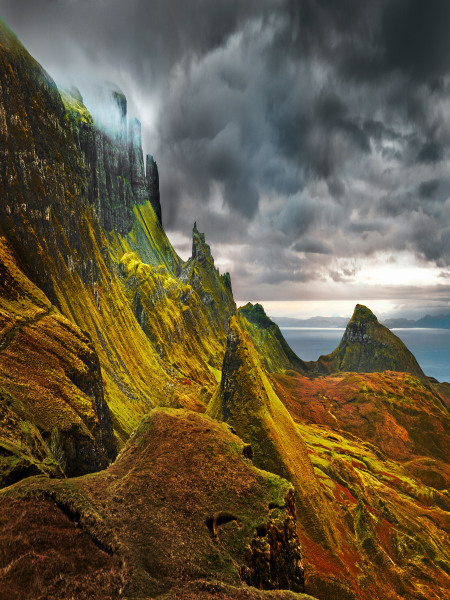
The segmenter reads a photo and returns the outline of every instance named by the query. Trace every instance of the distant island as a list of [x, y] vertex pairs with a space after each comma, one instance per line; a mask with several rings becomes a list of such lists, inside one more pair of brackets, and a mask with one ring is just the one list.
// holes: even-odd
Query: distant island
[[[350, 317], [326, 317], [319, 316], [306, 319], [299, 319], [287, 317], [270, 317], [279, 327], [296, 327], [305, 328], [309, 327], [320, 328], [345, 328], [348, 322]], [[390, 329], [397, 328], [427, 328], [450, 329], [450, 314], [443, 314], [441, 315], [427, 315], [417, 320], [412, 320], [404, 318], [391, 318], [380, 321], [384, 325]]]

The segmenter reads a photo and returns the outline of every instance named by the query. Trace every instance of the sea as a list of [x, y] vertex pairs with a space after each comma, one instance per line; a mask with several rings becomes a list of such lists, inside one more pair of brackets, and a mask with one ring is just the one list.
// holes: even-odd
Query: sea
[[[450, 329], [410, 328], [393, 328], [393, 333], [399, 337], [413, 354], [426, 375], [436, 378], [440, 382], [446, 381], [450, 383]], [[281, 330], [291, 349], [304, 361], [317, 360], [319, 356], [331, 353], [338, 345], [345, 330], [344, 328], [314, 328], [284, 327]]]

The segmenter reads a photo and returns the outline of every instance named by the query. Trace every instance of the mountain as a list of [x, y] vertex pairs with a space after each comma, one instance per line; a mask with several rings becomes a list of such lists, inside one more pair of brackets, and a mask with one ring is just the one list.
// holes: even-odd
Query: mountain
[[441, 315], [427, 315], [417, 320], [398, 319], [398, 318], [389, 319], [385, 321], [386, 326], [391, 328], [396, 327], [400, 328], [401, 327], [430, 328], [450, 329], [450, 314], [443, 314]]
[[425, 378], [406, 347], [365, 307], [357, 306], [338, 349], [328, 357], [306, 364], [292, 352], [279, 330], [259, 304], [236, 308], [230, 276], [218, 272], [208, 243], [192, 217], [192, 256], [185, 262], [176, 254], [162, 227], [159, 176], [155, 158], [142, 152], [139, 121], [128, 118], [126, 96], [113, 85], [100, 85], [86, 104], [78, 89], [60, 90], [4, 23], [0, 25], [0, 588], [7, 599], [91, 598], [232, 599], [302, 599], [303, 590], [319, 600], [443, 598], [450, 586], [449, 459], [448, 387]]
[[[446, 314], [432, 316], [428, 315], [417, 320], [396, 317], [383, 319], [382, 324], [390, 329], [397, 328], [431, 328], [450, 329], [450, 315]], [[337, 328], [346, 327], [348, 320], [346, 317], [322, 317], [318, 316], [305, 319], [301, 319], [286, 317], [272, 317], [272, 320], [281, 327], [299, 327], [304, 328], [308, 327], [319, 328]]]
[[311, 317], [307, 319], [300, 319], [288, 317], [271, 317], [274, 322], [281, 327], [298, 327], [305, 328], [309, 327], [316, 328], [344, 328], [348, 322], [348, 318], [344, 317], [324, 317], [318, 316], [316, 317]]
[[351, 372], [361, 372], [365, 373], [380, 372], [388, 370], [409, 373], [424, 381], [428, 380], [414, 357], [401, 340], [386, 327], [380, 324], [374, 314], [366, 307], [362, 305], [357, 305], [351, 319], [348, 323], [340, 344], [333, 353], [327, 356], [321, 356], [313, 366], [320, 373]]

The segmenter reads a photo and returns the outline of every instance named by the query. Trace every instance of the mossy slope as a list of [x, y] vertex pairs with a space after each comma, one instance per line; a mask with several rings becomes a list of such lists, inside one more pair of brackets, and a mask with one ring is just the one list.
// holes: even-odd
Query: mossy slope
[[383, 373], [358, 374], [354, 373], [345, 373], [311, 379], [302, 376], [288, 377], [276, 376], [285, 395], [287, 407], [295, 419], [313, 423], [318, 423], [347, 432], [375, 445], [393, 460], [402, 461], [420, 456], [434, 458], [444, 464], [450, 460], [449, 447], [450, 414], [440, 398], [420, 380], [408, 374], [387, 371]]
[[[307, 444], [318, 479], [328, 502], [335, 512], [344, 516], [343, 523], [353, 540], [353, 551], [344, 557], [358, 578], [361, 589], [369, 598], [397, 599], [410, 598], [423, 600], [434, 597], [445, 598], [450, 584], [450, 522], [448, 514], [450, 499], [447, 494], [426, 485], [412, 475], [408, 463], [400, 464], [387, 458], [377, 448], [357, 438], [324, 426], [299, 424], [299, 428]], [[315, 593], [310, 586], [309, 593]]]
[[4, 485], [39, 470], [56, 474], [62, 470], [68, 475], [80, 474], [103, 468], [116, 456], [116, 447], [108, 409], [104, 401], [100, 365], [90, 339], [56, 310], [45, 296], [19, 269], [15, 258], [4, 238], [0, 238], [1, 271], [0, 290], [0, 389], [4, 416], [0, 430], [3, 450], [2, 481]]
[[[2, 523], [0, 541], [1, 567], [14, 559], [2, 580], [2, 592], [12, 598], [79, 598], [154, 597], [169, 593], [170, 587], [183, 585], [187, 595], [196, 580], [209, 580], [209, 585], [223, 591], [223, 598], [240, 598], [243, 577], [253, 569], [263, 589], [290, 587], [297, 592], [301, 586], [301, 570], [292, 499], [293, 488], [286, 480], [257, 469], [244, 455], [244, 444], [224, 425], [192, 412], [169, 409], [155, 409], [145, 418], [115, 463], [104, 472], [66, 481], [53, 482], [42, 478], [31, 478], [0, 493]], [[93, 558], [92, 564], [74, 575], [71, 563], [84, 548]], [[266, 573], [263, 560], [254, 562], [260, 546], [270, 554], [272, 567]], [[46, 523], [51, 534], [58, 531], [57, 552], [48, 537], [42, 535]], [[264, 598], [292, 598], [291, 594], [266, 592]], [[261, 598], [260, 594], [247, 587], [247, 598]], [[38, 509], [42, 515], [41, 524], [29, 516]], [[67, 517], [78, 525], [78, 536], [67, 521]], [[32, 526], [24, 532], [20, 523], [31, 520]], [[28, 554], [31, 541], [35, 543], [33, 555]], [[35, 591], [40, 572], [40, 594]], [[41, 553], [46, 550], [44, 569]], [[98, 548], [103, 550], [103, 560], [99, 557]]]

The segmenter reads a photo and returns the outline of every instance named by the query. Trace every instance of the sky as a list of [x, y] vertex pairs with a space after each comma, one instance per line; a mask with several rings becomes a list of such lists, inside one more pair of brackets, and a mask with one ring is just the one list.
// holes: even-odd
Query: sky
[[204, 231], [220, 271], [229, 271], [237, 304], [258, 301], [274, 316], [350, 315], [355, 302], [369, 305], [377, 314], [419, 317], [427, 313], [450, 313], [450, 3], [446, 0], [124, 0], [0, 0], [0, 14], [28, 49], [57, 82], [85, 87], [92, 81], [112, 81], [128, 95], [128, 114], [141, 120], [144, 150], [154, 155], [159, 167], [163, 224], [175, 248], [184, 259], [189, 258], [193, 221]]

